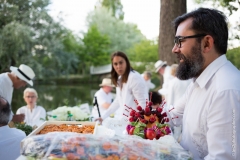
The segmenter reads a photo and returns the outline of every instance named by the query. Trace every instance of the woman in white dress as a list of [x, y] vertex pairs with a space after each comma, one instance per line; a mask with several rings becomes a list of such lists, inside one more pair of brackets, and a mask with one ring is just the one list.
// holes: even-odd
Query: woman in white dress
[[112, 104], [111, 104], [109, 108], [101, 118], [95, 119], [101, 121], [108, 117], [109, 117], [110, 114], [115, 112], [115, 116], [121, 119], [126, 122], [128, 122], [130, 109], [128, 108], [130, 107], [136, 111], [137, 105], [133, 100], [137, 100], [139, 104], [142, 108], [146, 108], [146, 100], [148, 100], [148, 93], [144, 80], [139, 73], [132, 68], [128, 59], [125, 53], [118, 51], [114, 53], [113, 53], [111, 58], [112, 64], [111, 76], [112, 82], [116, 87], [116, 97]]
[[35, 89], [31, 88], [26, 88], [24, 91], [24, 95], [23, 97], [27, 105], [22, 107], [17, 110], [16, 114], [24, 114], [25, 116], [24, 122], [29, 125], [32, 126], [37, 125], [35, 126], [39, 126], [45, 121], [46, 115], [46, 110], [41, 106], [37, 106], [36, 101], [37, 103], [38, 95]]

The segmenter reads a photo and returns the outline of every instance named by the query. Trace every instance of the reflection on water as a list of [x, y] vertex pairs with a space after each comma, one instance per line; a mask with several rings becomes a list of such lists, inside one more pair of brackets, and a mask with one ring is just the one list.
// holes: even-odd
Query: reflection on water
[[[72, 85], [36, 85], [33, 87], [37, 90], [38, 94], [38, 100], [37, 104], [44, 107], [46, 111], [50, 111], [60, 106], [68, 105], [66, 106], [75, 106], [83, 103], [87, 103], [91, 106], [92, 106], [93, 98], [94, 94], [99, 88], [98, 84], [76, 84]], [[15, 114], [17, 110], [17, 109], [25, 105], [26, 105], [23, 98], [23, 92], [25, 88], [18, 90], [14, 90], [12, 102], [12, 109]]]

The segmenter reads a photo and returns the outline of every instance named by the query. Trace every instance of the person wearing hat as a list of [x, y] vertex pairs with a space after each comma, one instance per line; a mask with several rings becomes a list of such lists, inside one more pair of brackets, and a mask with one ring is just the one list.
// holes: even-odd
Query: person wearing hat
[[[12, 101], [12, 96], [14, 89], [19, 89], [26, 86], [28, 84], [32, 86], [33, 86], [33, 79], [35, 76], [35, 74], [33, 70], [28, 66], [24, 64], [22, 64], [18, 67], [20, 68], [11, 66], [10, 68], [11, 72], [8, 72], [0, 74], [0, 96], [1, 96], [7, 100], [10, 105]], [[22, 114], [18, 115], [14, 115], [12, 121], [15, 122], [22, 122], [24, 119], [24, 115]]]
[[[100, 114], [103, 115], [104, 115], [106, 111], [109, 107], [111, 104], [113, 100], [113, 97], [111, 92], [113, 87], [114, 87], [110, 78], [105, 78], [101, 81], [103, 82], [98, 86], [102, 87], [95, 93], [94, 97], [98, 98], [97, 99], [97, 101], [99, 108]], [[94, 118], [94, 119], [99, 117], [97, 108], [95, 105], [94, 108], [92, 110], [92, 115]]]
[[164, 95], [165, 100], [167, 98], [167, 94], [169, 81], [173, 79], [174, 78], [171, 74], [171, 67], [167, 65], [167, 63], [168, 62], [159, 60], [155, 63], [154, 67], [155, 65], [156, 73], [157, 73], [161, 74], [163, 77], [163, 81], [162, 88], [158, 91], [163, 97]]

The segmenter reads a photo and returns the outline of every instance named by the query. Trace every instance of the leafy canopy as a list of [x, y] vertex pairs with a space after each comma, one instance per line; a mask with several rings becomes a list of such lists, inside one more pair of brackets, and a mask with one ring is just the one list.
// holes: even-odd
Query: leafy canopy
[[107, 35], [109, 37], [110, 43], [108, 50], [108, 54], [118, 50], [125, 52], [132, 47], [133, 47], [134, 44], [138, 43], [142, 40], [146, 39], [140, 31], [135, 24], [127, 23], [112, 16], [111, 14], [106, 8], [102, 7], [97, 7], [94, 11], [89, 13], [86, 20], [87, 20], [87, 26], [90, 28], [93, 24], [97, 27], [99, 32], [103, 35]]
[[51, 16], [48, 13], [47, 7], [51, 0], [1, 0], [0, 7], [0, 19], [1, 17], [0, 26], [0, 71], [3, 72], [8, 70], [10, 66], [18, 66], [23, 63], [27, 64], [33, 68], [38, 78], [45, 77], [49, 75], [53, 76], [60, 74], [67, 74], [73, 71], [73, 66], [75, 66], [78, 61], [74, 53], [69, 52], [69, 48], [64, 48], [68, 46], [63, 44], [64, 40], [68, 34], [68, 30], [59, 23], [53, 20]]

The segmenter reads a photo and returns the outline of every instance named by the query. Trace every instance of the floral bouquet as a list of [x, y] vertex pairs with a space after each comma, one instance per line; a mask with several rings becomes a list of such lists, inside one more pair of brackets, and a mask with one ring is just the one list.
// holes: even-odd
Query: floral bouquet
[[51, 112], [51, 115], [48, 115], [48, 120], [51, 121], [88, 121], [89, 119], [89, 115], [81, 110], [78, 106], [73, 107], [63, 106], [61, 107], [59, 107]]
[[138, 105], [138, 103], [135, 99], [135, 103], [139, 106], [137, 106], [137, 111], [125, 105], [130, 111], [130, 116], [129, 120], [130, 124], [126, 126], [127, 133], [130, 135], [135, 135], [139, 136], [143, 138], [152, 140], [154, 139], [158, 139], [163, 136], [166, 135], [170, 134], [171, 132], [169, 125], [164, 123], [170, 121], [168, 120], [166, 112], [162, 113], [162, 108], [165, 103], [155, 109], [152, 109], [152, 102], [147, 100], [145, 109]]

